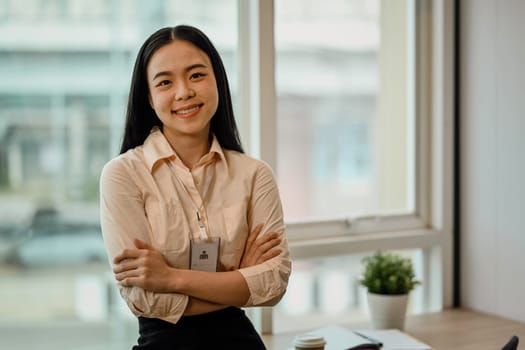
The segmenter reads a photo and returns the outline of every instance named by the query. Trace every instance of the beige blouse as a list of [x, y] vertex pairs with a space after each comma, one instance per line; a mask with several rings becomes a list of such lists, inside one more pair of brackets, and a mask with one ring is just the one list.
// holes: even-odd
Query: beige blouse
[[[226, 270], [239, 268], [246, 240], [257, 224], [264, 223], [262, 233], [277, 232], [281, 237], [280, 255], [264, 263], [239, 270], [246, 280], [251, 294], [246, 306], [273, 305], [279, 301], [286, 289], [291, 268], [282, 209], [276, 182], [269, 165], [238, 152], [222, 149], [215, 136], [210, 150], [191, 171], [179, 159], [160, 130], [155, 127], [143, 144], [108, 162], [103, 168], [100, 180], [100, 203], [102, 232], [110, 261], [125, 248], [134, 248], [133, 239], [137, 238], [146, 241], [162, 253], [173, 268], [189, 268], [190, 238], [199, 239], [198, 209], [209, 236], [221, 238], [220, 253], [220, 265]], [[119, 287], [121, 295], [135, 315], [158, 318], [174, 323], [182, 316], [188, 301], [188, 295], [173, 293], [156, 293], [136, 287]]]

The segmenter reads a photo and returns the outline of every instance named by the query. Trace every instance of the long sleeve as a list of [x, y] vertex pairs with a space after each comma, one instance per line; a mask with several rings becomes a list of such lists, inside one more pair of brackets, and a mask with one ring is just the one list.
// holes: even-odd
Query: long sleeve
[[248, 224], [251, 232], [256, 225], [260, 223], [264, 223], [263, 234], [267, 232], [277, 232], [282, 240], [279, 247], [282, 250], [280, 255], [264, 263], [239, 270], [246, 280], [250, 291], [250, 297], [246, 305], [251, 306], [264, 305], [268, 306], [275, 305], [282, 297], [286, 290], [291, 270], [291, 264], [285, 232], [285, 227], [281, 203], [276, 182], [269, 166], [261, 162], [255, 174], [248, 215]]
[[[111, 266], [114, 257], [119, 254], [126, 248], [134, 248], [133, 239], [136, 238], [151, 243], [152, 229], [147, 217], [145, 207], [145, 199], [147, 195], [138, 183], [146, 180], [137, 178], [137, 174], [129, 163], [122, 162], [120, 157], [109, 162], [103, 169], [100, 178], [100, 204], [102, 232]], [[178, 321], [182, 315], [188, 302], [188, 296], [174, 293], [156, 293], [136, 287], [119, 287], [120, 293], [133, 313], [138, 316], [159, 318], [174, 323]], [[142, 164], [136, 164], [137, 168], [143, 166]]]

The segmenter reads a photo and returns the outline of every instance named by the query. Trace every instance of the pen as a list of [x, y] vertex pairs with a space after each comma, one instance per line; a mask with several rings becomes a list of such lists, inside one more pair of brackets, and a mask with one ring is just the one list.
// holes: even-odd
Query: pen
[[357, 331], [353, 331], [353, 333], [375, 344], [380, 347], [384, 346], [383, 345], [382, 342], [378, 340], [366, 335], [362, 333]]

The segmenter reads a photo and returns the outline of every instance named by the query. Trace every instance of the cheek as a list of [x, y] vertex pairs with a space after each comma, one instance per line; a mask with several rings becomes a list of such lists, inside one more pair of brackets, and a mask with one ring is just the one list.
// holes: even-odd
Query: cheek
[[216, 86], [209, 87], [211, 88], [207, 91], [209, 99], [210, 100], [213, 106], [213, 108], [216, 112], [217, 106], [218, 108], [219, 98], [218, 91], [216, 87]]
[[150, 95], [150, 104], [153, 109], [157, 111], [158, 110], [162, 110], [166, 108], [167, 100], [166, 94], [158, 93]]
[[215, 95], [213, 108], [214, 110], [214, 114], [217, 110], [219, 102], [218, 95]]

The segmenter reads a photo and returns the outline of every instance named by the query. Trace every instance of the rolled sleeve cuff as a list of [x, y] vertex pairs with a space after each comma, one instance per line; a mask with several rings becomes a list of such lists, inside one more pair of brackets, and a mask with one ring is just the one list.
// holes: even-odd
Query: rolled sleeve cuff
[[158, 318], [171, 323], [177, 323], [182, 316], [187, 306], [189, 298], [187, 295], [170, 293], [157, 293], [146, 291], [137, 287], [121, 287], [120, 292], [123, 298], [132, 312], [137, 316], [141, 316], [151, 318]]
[[286, 290], [291, 269], [291, 265], [290, 260], [275, 258], [264, 263], [246, 268], [240, 269], [239, 271], [245, 279], [247, 283], [250, 292], [250, 296], [247, 302], [244, 306], [256, 306], [271, 303], [272, 305], [278, 302], [284, 294]]

